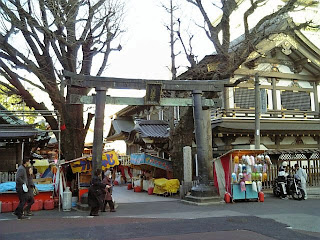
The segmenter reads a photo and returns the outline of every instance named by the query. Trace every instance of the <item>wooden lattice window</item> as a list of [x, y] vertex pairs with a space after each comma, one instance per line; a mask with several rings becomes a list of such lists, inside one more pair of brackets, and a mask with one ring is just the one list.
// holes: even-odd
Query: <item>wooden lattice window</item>
[[[234, 99], [235, 107], [245, 109], [255, 108], [255, 89], [249, 88], [235, 88], [234, 91]], [[260, 89], [261, 103], [261, 107], [262, 109], [266, 109], [267, 107], [267, 101], [266, 90], [264, 89]]]
[[300, 91], [301, 92], [287, 91], [282, 91], [281, 94], [281, 104], [283, 109], [292, 110], [300, 110], [302, 111], [311, 110], [311, 98], [309, 93]]
[[235, 88], [234, 95], [234, 99], [235, 107], [247, 109], [256, 107], [255, 106], [255, 91], [254, 89], [244, 88]]

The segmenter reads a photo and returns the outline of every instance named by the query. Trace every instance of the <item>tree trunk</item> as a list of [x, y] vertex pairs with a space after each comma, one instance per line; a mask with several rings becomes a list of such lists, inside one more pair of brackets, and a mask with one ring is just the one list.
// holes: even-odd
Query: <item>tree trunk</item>
[[179, 179], [180, 181], [183, 180], [183, 147], [187, 146], [191, 146], [192, 148], [192, 143], [194, 135], [193, 131], [194, 129], [193, 113], [192, 108], [188, 108], [182, 118], [178, 126], [179, 127], [176, 127], [172, 136], [172, 139], [174, 143], [173, 146], [171, 153], [173, 165], [173, 169], [174, 177], [175, 178]]

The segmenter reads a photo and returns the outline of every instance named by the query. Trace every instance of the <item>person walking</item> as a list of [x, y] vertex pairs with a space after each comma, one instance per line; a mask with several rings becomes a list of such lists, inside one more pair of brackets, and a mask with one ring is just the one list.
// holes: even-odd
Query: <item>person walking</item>
[[111, 212], [116, 212], [116, 210], [114, 208], [114, 203], [112, 197], [112, 191], [113, 187], [112, 178], [112, 174], [110, 170], [108, 170], [105, 172], [105, 176], [102, 182], [104, 183], [102, 184], [106, 184], [106, 191], [103, 208], [102, 209], [103, 212], [106, 212], [106, 207], [108, 203], [110, 211]]
[[306, 171], [297, 164], [294, 165], [296, 171], [295, 175], [301, 180], [301, 186], [303, 190], [305, 195], [304, 196], [305, 201], [307, 198], [307, 189], [306, 191], [307, 176]]
[[99, 216], [98, 211], [99, 213], [99, 209], [101, 209], [104, 203], [104, 200], [106, 192], [105, 190], [106, 184], [104, 184], [102, 183], [100, 178], [101, 176], [101, 169], [97, 169], [94, 173], [94, 176], [92, 177], [91, 184], [89, 188], [88, 197], [88, 205], [91, 207], [90, 216]]
[[28, 167], [30, 164], [30, 160], [26, 158], [23, 159], [23, 164], [19, 166], [18, 170], [17, 168], [16, 179], [16, 191], [18, 195], [19, 199], [19, 204], [15, 210], [14, 213], [18, 218], [19, 220], [27, 218], [28, 217], [23, 216], [23, 209], [25, 204], [26, 204], [28, 196], [28, 190], [27, 183], [28, 183], [26, 167]]
[[27, 216], [33, 216], [33, 214], [30, 209], [34, 202], [34, 190], [35, 186], [33, 180], [33, 169], [31, 167], [27, 167], [27, 178], [28, 192], [26, 201], [27, 205], [24, 209], [24, 215]]

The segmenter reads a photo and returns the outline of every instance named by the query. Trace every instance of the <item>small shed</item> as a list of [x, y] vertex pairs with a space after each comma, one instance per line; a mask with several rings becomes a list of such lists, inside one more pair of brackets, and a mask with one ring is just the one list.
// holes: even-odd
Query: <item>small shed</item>
[[36, 125], [28, 124], [16, 116], [15, 116], [13, 112], [8, 111], [5, 107], [0, 104], [0, 172], [12, 172], [16, 171], [16, 164], [21, 165], [23, 157], [29, 157], [33, 142], [37, 140], [37, 138], [41, 132], [34, 127]]

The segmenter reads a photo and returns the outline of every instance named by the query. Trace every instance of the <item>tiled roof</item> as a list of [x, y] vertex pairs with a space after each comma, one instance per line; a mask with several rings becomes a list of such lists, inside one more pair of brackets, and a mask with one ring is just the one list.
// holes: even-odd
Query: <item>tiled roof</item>
[[39, 133], [39, 130], [34, 128], [34, 125], [31, 125], [27, 123], [15, 116], [13, 112], [8, 111], [5, 107], [0, 104], [0, 139], [2, 140], [19, 139], [25, 139], [32, 138], [36, 137]]
[[4, 106], [0, 104], [0, 124], [4, 124], [19, 125], [27, 125], [27, 123], [17, 117], [11, 112], [7, 110]]
[[147, 137], [152, 138], [168, 138], [169, 136], [170, 130], [168, 122], [160, 120], [141, 120], [141, 121], [137, 123], [134, 130], [140, 133], [140, 137], [145, 138]]

